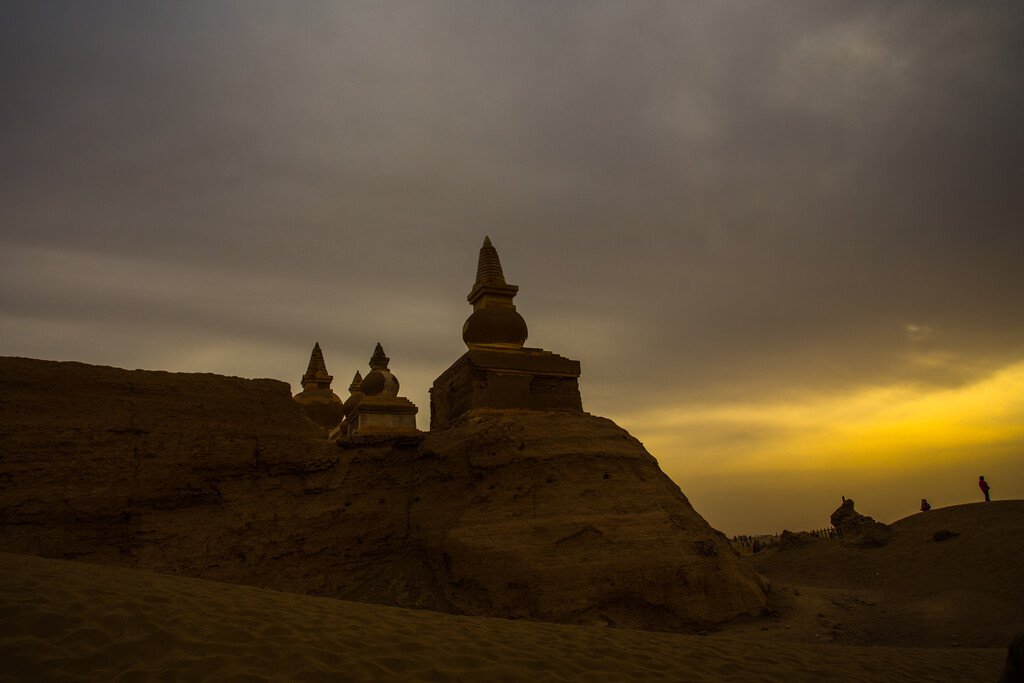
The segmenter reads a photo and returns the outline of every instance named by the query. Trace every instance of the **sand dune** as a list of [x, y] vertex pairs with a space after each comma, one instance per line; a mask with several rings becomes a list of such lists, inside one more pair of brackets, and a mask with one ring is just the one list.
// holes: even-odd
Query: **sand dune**
[[[1005, 645], [1016, 631], [1024, 627], [1024, 593], [1020, 590], [1024, 567], [1024, 500], [1008, 500], [952, 506], [910, 516], [891, 525], [893, 537], [885, 547], [862, 549], [844, 547], [839, 541], [820, 541], [792, 551], [772, 551], [751, 559], [754, 567], [774, 583], [772, 602], [780, 616], [770, 624], [768, 636], [775, 639], [805, 642], [828, 640], [841, 644], [940, 647], [993, 647]], [[936, 542], [935, 533], [943, 529], [958, 535]], [[746, 631], [762, 630], [764, 624], [749, 624]]]
[[1004, 649], [925, 649], [776, 643], [754, 637], [684, 635], [446, 615], [283, 593], [268, 590], [24, 555], [0, 554], [0, 591], [2, 680], [203, 681], [622, 681], [634, 680], [733, 681], [995, 681], [1004, 661]]

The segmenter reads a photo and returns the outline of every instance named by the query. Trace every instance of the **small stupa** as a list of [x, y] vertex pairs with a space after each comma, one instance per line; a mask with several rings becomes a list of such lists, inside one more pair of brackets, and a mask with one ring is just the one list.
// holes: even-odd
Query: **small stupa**
[[317, 341], [313, 349], [306, 372], [301, 379], [302, 391], [294, 396], [295, 400], [302, 405], [308, 417], [327, 432], [331, 431], [341, 423], [344, 416], [343, 403], [331, 388], [332, 377], [327, 371], [322, 351]]
[[467, 299], [474, 310], [463, 326], [463, 339], [469, 350], [435, 380], [431, 389], [431, 429], [443, 429], [463, 414], [475, 409], [551, 411], [583, 413], [578, 384], [580, 363], [542, 349], [524, 347], [529, 332], [526, 323], [513, 302], [519, 287], [507, 283], [498, 255], [489, 238], [485, 237], [479, 256], [476, 280]]
[[363, 394], [361, 387], [362, 377], [359, 371], [357, 370], [349, 387], [350, 397], [344, 401], [344, 414], [347, 418], [351, 414], [355, 407], [361, 401]]
[[[351, 401], [353, 405], [345, 414], [349, 434], [417, 434], [415, 416], [418, 411], [417, 406], [406, 398], [397, 396], [400, 386], [397, 378], [390, 371], [388, 367], [390, 361], [379, 342], [369, 360], [371, 371], [355, 385], [359, 377], [358, 372], [353, 381]], [[361, 393], [357, 402], [352, 399], [357, 397], [357, 393]]]

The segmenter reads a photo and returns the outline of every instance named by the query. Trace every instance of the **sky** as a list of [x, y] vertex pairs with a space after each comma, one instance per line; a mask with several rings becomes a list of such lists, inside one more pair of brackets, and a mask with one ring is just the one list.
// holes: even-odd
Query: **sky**
[[727, 535], [821, 528], [845, 495], [865, 514], [887, 523], [916, 512], [922, 497], [936, 507], [982, 500], [976, 479], [985, 474], [995, 499], [1024, 496], [1024, 4], [982, 1], [516, 2], [76, 2], [7, 0], [0, 10], [0, 354], [122, 367], [276, 378], [297, 386], [317, 341], [341, 397], [380, 341], [423, 429], [429, 426], [428, 386], [466, 349], [460, 337], [483, 237], [490, 236], [531, 333], [527, 343], [581, 361], [584, 409], [617, 422], [641, 440], [704, 517]]

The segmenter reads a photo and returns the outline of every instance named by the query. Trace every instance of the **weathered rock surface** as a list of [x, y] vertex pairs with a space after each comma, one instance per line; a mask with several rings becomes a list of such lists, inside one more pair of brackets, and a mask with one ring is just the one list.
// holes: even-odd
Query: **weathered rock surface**
[[779, 542], [778, 547], [780, 551], [787, 551], [796, 549], [821, 540], [807, 531], [793, 532], [784, 529], [779, 538]]
[[327, 444], [282, 382], [195, 374], [176, 374], [0, 357], [0, 550], [153, 570], [298, 592], [460, 613], [661, 629], [698, 628], [765, 609], [764, 581], [732, 553], [725, 537], [708, 526], [638, 441], [610, 421], [588, 415], [501, 412], [469, 413], [446, 430], [405, 437], [349, 437]]
[[454, 480], [440, 492], [460, 500], [456, 518], [433, 529], [430, 545], [440, 544], [445, 556], [450, 599], [462, 611], [479, 614], [482, 604], [501, 614], [573, 622], [673, 628], [720, 621], [731, 613], [758, 613], [765, 605], [760, 579], [739, 562], [724, 536], [710, 528], [637, 440], [608, 420], [587, 415], [575, 416], [558, 413], [497, 413], [472, 413], [448, 430], [429, 434], [421, 446], [421, 456], [441, 461]]
[[872, 518], [855, 512], [853, 499], [846, 499], [830, 516], [831, 525], [842, 533], [842, 545], [849, 547], [881, 547], [887, 543], [891, 535], [891, 531], [888, 525], [876, 521]]

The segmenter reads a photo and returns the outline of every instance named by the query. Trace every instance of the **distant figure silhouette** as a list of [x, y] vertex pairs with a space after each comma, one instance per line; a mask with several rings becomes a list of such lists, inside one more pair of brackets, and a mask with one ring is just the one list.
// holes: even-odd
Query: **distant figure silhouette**
[[922, 499], [921, 502], [920, 511], [923, 512], [931, 510], [931, 506], [926, 499]]
[[990, 496], [989, 492], [990, 488], [989, 484], [985, 481], [985, 477], [980, 475], [979, 480], [979, 486], [983, 493], [985, 498], [985, 502], [990, 502]]

